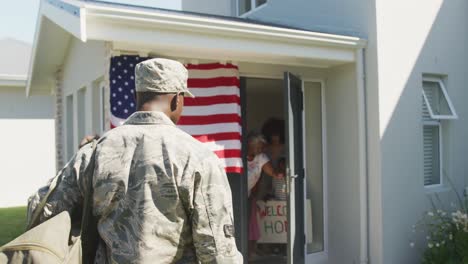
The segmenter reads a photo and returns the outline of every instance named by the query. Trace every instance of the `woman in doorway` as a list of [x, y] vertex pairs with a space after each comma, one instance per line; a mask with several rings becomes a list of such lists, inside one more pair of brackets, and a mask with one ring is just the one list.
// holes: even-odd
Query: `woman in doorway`
[[273, 117], [267, 120], [264, 124], [262, 128], [262, 134], [266, 137], [267, 143], [265, 151], [271, 160], [275, 168], [278, 167], [279, 159], [284, 158], [285, 152], [285, 129], [284, 120]]
[[249, 223], [249, 259], [253, 258], [257, 255], [256, 242], [260, 237], [260, 232], [257, 220], [257, 208], [255, 191], [255, 187], [262, 173], [274, 178], [281, 178], [285, 175], [282, 173], [277, 173], [273, 168], [272, 164], [266, 154], [263, 152], [266, 141], [262, 135], [258, 133], [252, 132], [248, 134], [248, 147], [247, 151], [248, 171], [248, 189], [250, 210]]
[[[275, 117], [271, 117], [262, 125], [262, 133], [265, 137], [267, 142], [264, 152], [271, 161], [274, 170], [284, 172], [286, 171], [285, 146], [285, 125], [284, 120]], [[262, 175], [259, 181], [258, 186], [257, 199], [270, 199], [282, 201], [286, 201], [287, 197], [285, 178], [273, 178]], [[262, 252], [269, 255], [277, 255], [286, 256], [286, 244], [264, 244], [260, 246], [261, 253]]]
[[[265, 150], [266, 155], [268, 156], [272, 163], [273, 167], [276, 171], [285, 171], [285, 129], [284, 120], [278, 118], [272, 117], [267, 120], [264, 124], [262, 128], [262, 134], [266, 137], [267, 143]], [[260, 189], [267, 190], [269, 191], [268, 195], [273, 195], [276, 200], [286, 200], [285, 185], [284, 179], [272, 179], [268, 177], [261, 177], [259, 185], [261, 185]], [[265, 194], [261, 194], [261, 195], [265, 196]], [[267, 191], [263, 191], [264, 193]]]

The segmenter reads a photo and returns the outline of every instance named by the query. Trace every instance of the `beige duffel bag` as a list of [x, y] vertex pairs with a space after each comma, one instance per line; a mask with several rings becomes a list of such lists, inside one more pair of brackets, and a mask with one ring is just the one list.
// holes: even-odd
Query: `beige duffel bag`
[[69, 243], [70, 239], [71, 223], [69, 214], [65, 211], [48, 220], [23, 234], [0, 249], [0, 263], [39, 263], [50, 264], [61, 263], [82, 264], [81, 240], [79, 236], [73, 243]]
[[96, 141], [93, 141], [93, 153], [88, 166], [86, 169], [84, 177], [88, 177], [88, 191], [85, 195], [85, 200], [83, 204], [83, 212], [80, 232], [78, 236], [73, 236], [72, 233], [71, 221], [69, 213], [65, 211], [49, 219], [41, 224], [37, 225], [39, 217], [43, 210], [51, 193], [55, 190], [60, 174], [53, 179], [50, 185], [47, 193], [41, 201], [32, 218], [31, 225], [26, 232], [4, 246], [0, 247], [0, 264], [68, 264], [93, 263], [99, 237], [97, 231], [97, 222], [92, 213], [91, 199], [93, 194], [92, 189], [92, 179], [94, 167]]

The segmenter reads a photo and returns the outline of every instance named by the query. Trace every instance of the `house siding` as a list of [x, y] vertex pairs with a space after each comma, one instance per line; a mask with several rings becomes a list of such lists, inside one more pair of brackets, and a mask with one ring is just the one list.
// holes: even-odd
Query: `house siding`
[[[465, 105], [468, 94], [466, 87], [468, 73], [466, 47], [468, 36], [466, 28], [468, 17], [466, 13], [468, 5], [466, 1], [421, 0], [409, 2], [401, 0], [393, 1], [378, 0], [374, 1], [352, 0], [313, 1], [299, 0], [284, 1], [270, 0], [266, 6], [250, 14], [248, 18], [329, 33], [348, 34], [368, 38], [368, 45], [365, 53], [366, 69], [368, 178], [369, 192], [369, 254], [371, 263], [417, 263], [420, 256], [420, 251], [409, 248], [409, 240], [416, 239], [412, 234], [411, 229], [424, 211], [430, 208], [423, 184], [421, 104], [422, 75], [426, 73], [442, 75], [445, 79], [448, 90], [460, 118], [454, 121], [444, 121], [444, 147], [443, 151], [445, 168], [445, 172], [449, 175], [461, 192], [466, 183], [468, 166], [464, 159], [468, 145], [464, 137], [468, 134], [468, 124], [466, 120], [468, 109]], [[447, 200], [454, 199], [446, 187], [439, 196]], [[334, 208], [330, 205], [330, 224], [333, 220]], [[334, 235], [330, 233], [330, 247], [333, 248]]]
[[[85, 108], [84, 119], [85, 121], [84, 134], [89, 135], [96, 133], [93, 129], [93, 124], [92, 91], [97, 81], [104, 78], [107, 67], [107, 51], [105, 43], [101, 41], [89, 41], [85, 43], [75, 38], [73, 38], [70, 44], [65, 61], [62, 69], [63, 73], [62, 90], [62, 102], [65, 102], [66, 96], [73, 95], [73, 106], [74, 112], [73, 129], [76, 133], [78, 130], [78, 115], [77, 99], [78, 89], [86, 88], [85, 97]], [[69, 153], [66, 148], [73, 148], [72, 154], [76, 150], [81, 139], [75, 132], [72, 147], [64, 144], [63, 153]], [[66, 142], [67, 135], [66, 126], [62, 126], [62, 144]], [[65, 124], [66, 120], [66, 106], [62, 104], [62, 123]], [[71, 157], [65, 157], [66, 160]]]
[[2, 138], [2, 146], [0, 152], [1, 175], [3, 180], [0, 189], [0, 207], [26, 206], [28, 197], [41, 186], [45, 185], [48, 179], [55, 175], [55, 153], [54, 148], [55, 144], [54, 129], [54, 113], [53, 108], [54, 104], [53, 97], [49, 95], [38, 95], [26, 98], [24, 90], [24, 87], [0, 87], [0, 138]]
[[[365, 67], [366, 120], [367, 126], [366, 136], [367, 154], [368, 201], [369, 205], [368, 212], [368, 247], [369, 255], [367, 260], [371, 263], [383, 263], [383, 217], [381, 153], [381, 148], [379, 104], [377, 40], [376, 5], [375, 1], [354, 0], [348, 1], [339, 0], [321, 1], [293, 0], [289, 1], [269, 0], [267, 6], [251, 13], [247, 18], [327, 33], [351, 35], [367, 39], [368, 43], [364, 53]], [[330, 212], [329, 222], [330, 242], [330, 263], [349, 263], [351, 258], [358, 263], [365, 260], [358, 260], [359, 246], [359, 208], [358, 185], [359, 180], [356, 175], [348, 177], [349, 174], [346, 169], [338, 170], [330, 160], [329, 165], [332, 171], [328, 176], [330, 181], [335, 181], [337, 188], [344, 188], [340, 198], [336, 198], [337, 192], [332, 182], [329, 186], [330, 200], [329, 208]], [[340, 90], [330, 88], [330, 83], [341, 80], [340, 73], [346, 75], [346, 70], [338, 68], [330, 70], [327, 78], [326, 97], [339, 94]], [[350, 181], [348, 186], [338, 185], [340, 177]], [[351, 225], [339, 221], [350, 218]], [[350, 245], [347, 250], [341, 251], [343, 245]], [[350, 206], [342, 209], [341, 201]], [[345, 157], [339, 159], [335, 158], [335, 162], [341, 162]], [[350, 83], [347, 89], [351, 89], [355, 85]], [[340, 102], [336, 102], [336, 107], [340, 106]], [[344, 226], [343, 230], [335, 227]], [[333, 131], [329, 126], [327, 131]], [[334, 119], [328, 116], [329, 121]], [[335, 199], [336, 204], [332, 205]], [[333, 143], [333, 139], [328, 141]]]
[[[468, 68], [466, 47], [468, 36], [466, 31], [468, 2], [459, 0], [451, 1], [434, 0], [428, 1], [378, 0], [377, 7], [378, 57], [380, 122], [382, 157], [383, 243], [383, 255], [384, 263], [418, 263], [419, 250], [409, 248], [409, 241], [416, 238], [411, 231], [413, 225], [422, 215], [423, 211], [431, 208], [423, 186], [422, 139], [422, 105], [421, 101], [422, 75], [428, 73], [444, 76], [448, 92], [459, 115], [459, 120], [443, 121], [444, 146], [442, 152], [444, 156], [444, 170], [461, 192], [466, 183], [468, 167], [466, 159], [468, 129], [466, 100], [468, 96], [467, 84]], [[438, 193], [443, 201], [455, 201], [448, 185]], [[417, 247], [425, 247], [425, 239], [415, 241]]]
[[362, 37], [368, 37], [368, 28], [370, 23], [371, 14], [375, 12], [371, 1], [355, 0], [337, 0], [321, 1], [299, 0], [282, 1], [280, 0], [269, 0], [266, 6], [258, 9], [250, 14], [247, 18], [268, 22], [277, 23], [290, 26], [302, 28], [314, 31], [324, 32], [347, 35], [352, 35]]
[[181, 0], [182, 11], [198, 12], [199, 13], [219, 15], [226, 16], [236, 16], [236, 11], [235, 6], [236, 0], [199, 0], [195, 1], [191, 0]]
[[326, 108], [328, 170], [328, 205], [329, 263], [360, 263], [360, 207], [359, 198], [360, 194], [359, 183], [359, 158], [358, 151], [360, 147], [359, 140], [358, 92], [354, 65], [344, 65], [332, 69], [328, 72], [325, 90]]

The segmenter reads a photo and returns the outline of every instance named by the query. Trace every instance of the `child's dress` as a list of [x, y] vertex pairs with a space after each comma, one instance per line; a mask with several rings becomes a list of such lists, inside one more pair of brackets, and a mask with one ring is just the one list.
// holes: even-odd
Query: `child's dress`
[[255, 156], [255, 157], [252, 161], [248, 161], [248, 190], [250, 206], [249, 233], [249, 240], [258, 240], [260, 237], [260, 233], [257, 216], [258, 217], [257, 203], [253, 194], [251, 198], [251, 191], [255, 186], [259, 179], [261, 175], [263, 166], [269, 162], [269, 158], [263, 153], [260, 154]]
[[264, 165], [270, 161], [267, 155], [263, 153], [259, 153], [261, 154], [256, 155], [252, 161], [248, 161], [248, 193], [249, 197], [254, 186], [255, 186], [259, 179], [262, 173], [262, 169]]

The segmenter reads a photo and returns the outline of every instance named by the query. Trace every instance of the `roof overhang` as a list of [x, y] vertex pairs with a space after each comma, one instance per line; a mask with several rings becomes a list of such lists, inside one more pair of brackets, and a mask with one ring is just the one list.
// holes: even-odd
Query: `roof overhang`
[[366, 41], [357, 37], [330, 34], [258, 24], [178, 12], [168, 12], [161, 10], [92, 2], [84, 2], [73, 0], [42, 0], [37, 31], [35, 38], [27, 91], [29, 95], [32, 86], [36, 90], [42, 90], [46, 87], [50, 87], [54, 74], [63, 62], [69, 40], [72, 35], [82, 41], [95, 40], [111, 42], [116, 50], [151, 53], [162, 56], [199, 59], [209, 59], [225, 61], [252, 62], [313, 67], [327, 67], [356, 61], [356, 50], [365, 46]]

